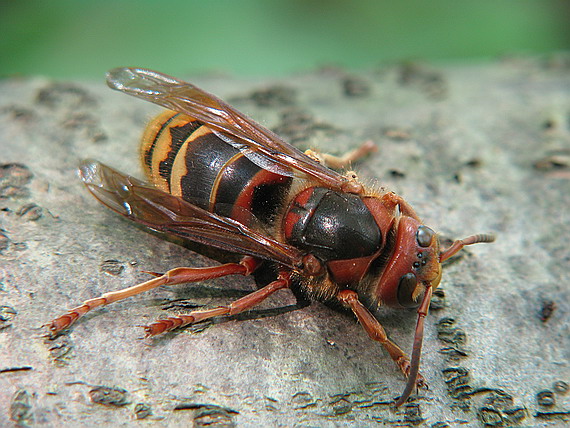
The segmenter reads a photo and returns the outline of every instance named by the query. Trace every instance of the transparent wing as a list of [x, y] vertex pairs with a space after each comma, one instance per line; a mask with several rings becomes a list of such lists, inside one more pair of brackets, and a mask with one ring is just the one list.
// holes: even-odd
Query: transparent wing
[[261, 167], [282, 175], [292, 176], [298, 171], [310, 176], [330, 188], [339, 189], [346, 178], [340, 174], [325, 167], [284, 141], [273, 132], [256, 123], [223, 101], [191, 84], [151, 70], [136, 68], [118, 68], [107, 72], [107, 83], [112, 88], [190, 116], [202, 122], [219, 134], [223, 139], [226, 134], [226, 141], [244, 153], [248, 158]]
[[144, 182], [120, 172], [96, 161], [86, 159], [80, 167], [81, 177], [91, 193], [102, 203], [116, 212], [134, 221], [150, 228], [235, 253], [253, 256], [274, 261], [291, 268], [300, 267], [302, 255], [297, 248], [284, 244], [251, 229], [234, 220], [211, 213], [170, 194], [163, 192]]

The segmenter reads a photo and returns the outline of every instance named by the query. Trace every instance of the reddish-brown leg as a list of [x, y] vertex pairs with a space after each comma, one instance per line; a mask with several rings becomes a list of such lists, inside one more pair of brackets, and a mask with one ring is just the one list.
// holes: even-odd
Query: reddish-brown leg
[[222, 306], [208, 310], [196, 311], [191, 312], [185, 315], [180, 315], [159, 320], [145, 327], [146, 337], [154, 336], [171, 330], [208, 319], [214, 317], [224, 315], [234, 315], [249, 309], [257, 305], [274, 293], [279, 290], [290, 286], [290, 273], [280, 274], [278, 279], [263, 287], [237, 300], [226, 306]]
[[388, 192], [382, 196], [382, 202], [389, 210], [394, 211], [397, 205], [401, 214], [409, 216], [421, 222], [420, 218], [418, 216], [413, 209], [403, 198], [396, 194], [392, 192]]
[[[384, 329], [380, 323], [358, 299], [358, 295], [355, 291], [349, 290], [342, 290], [337, 296], [338, 300], [346, 306], [351, 309], [356, 316], [358, 320], [370, 337], [372, 339], [382, 344], [393, 360], [398, 366], [405, 376], [409, 378], [411, 366], [410, 361], [403, 350], [388, 338]], [[424, 384], [423, 377], [418, 373], [415, 377], [419, 386]]]
[[248, 275], [252, 273], [258, 265], [258, 261], [252, 257], [247, 256], [242, 259], [240, 263], [229, 263], [214, 267], [200, 268], [192, 268], [182, 267], [173, 269], [161, 275], [155, 274], [157, 277], [150, 280], [122, 290], [106, 293], [96, 298], [85, 301], [81, 306], [68, 310], [68, 312], [47, 324], [52, 336], [56, 335], [73, 324], [78, 319], [93, 309], [133, 296], [152, 289], [162, 285], [171, 285], [201, 281], [235, 274], [244, 275]]

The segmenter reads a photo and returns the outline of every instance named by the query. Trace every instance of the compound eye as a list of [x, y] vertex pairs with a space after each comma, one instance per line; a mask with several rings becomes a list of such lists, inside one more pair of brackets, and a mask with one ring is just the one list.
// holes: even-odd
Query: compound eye
[[435, 232], [427, 226], [421, 225], [420, 227], [419, 225], [416, 235], [416, 239], [418, 243], [421, 247], [429, 247], [432, 241], [433, 236], [435, 235]]
[[409, 273], [402, 276], [399, 282], [397, 294], [398, 302], [402, 307], [410, 308], [417, 307], [419, 304], [420, 299], [414, 301], [412, 297], [415, 290], [417, 286], [417, 278], [413, 273]]

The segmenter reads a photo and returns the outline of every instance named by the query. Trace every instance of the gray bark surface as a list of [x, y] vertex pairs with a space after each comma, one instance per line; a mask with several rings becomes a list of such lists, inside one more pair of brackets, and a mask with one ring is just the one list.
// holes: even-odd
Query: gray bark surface
[[[404, 196], [428, 225], [450, 240], [485, 231], [498, 235], [495, 244], [472, 246], [445, 267], [443, 280], [427, 320], [421, 370], [430, 387], [398, 410], [393, 405], [406, 381], [380, 345], [371, 341], [354, 319], [317, 303], [297, 311], [272, 311], [295, 303], [288, 291], [280, 292], [242, 320], [220, 320], [145, 340], [140, 325], [197, 306], [226, 304], [255, 288], [252, 278], [230, 277], [194, 284], [160, 288], [94, 311], [53, 341], [46, 338], [42, 325], [87, 299], [146, 280], [144, 270], [162, 272], [177, 266], [211, 266], [215, 261], [141, 229], [96, 203], [75, 174], [79, 160], [90, 157], [141, 178], [137, 143], [147, 120], [161, 108], [109, 90], [103, 82], [54, 82], [39, 78], [6, 78], [0, 86], [0, 426], [118, 426], [141, 422], [161, 426], [266, 427], [407, 426], [564, 426], [570, 418], [569, 366], [570, 352], [570, 68], [565, 60], [515, 59], [488, 65], [438, 68], [415, 64], [387, 67], [362, 74], [333, 69], [278, 80], [242, 80], [220, 76], [186, 79], [220, 96], [298, 146], [340, 154], [371, 138], [380, 150], [355, 167], [364, 183], [386, 187]], [[392, 339], [410, 352], [416, 318], [414, 312], [382, 309], [376, 314]]]

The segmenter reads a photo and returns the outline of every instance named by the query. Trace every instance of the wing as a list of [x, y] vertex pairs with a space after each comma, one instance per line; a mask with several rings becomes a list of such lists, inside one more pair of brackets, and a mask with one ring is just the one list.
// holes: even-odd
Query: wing
[[191, 84], [151, 70], [136, 68], [118, 68], [107, 72], [107, 83], [112, 88], [190, 116], [204, 123], [223, 137], [228, 134], [234, 138], [226, 138], [227, 142], [242, 151], [247, 157], [259, 166], [282, 175], [293, 175], [295, 171], [299, 171], [316, 179], [327, 187], [340, 190], [342, 185], [347, 179], [342, 175], [323, 166], [284, 141], [279, 136], [248, 118], [223, 101]]
[[122, 173], [96, 161], [86, 160], [80, 166], [81, 177], [91, 193], [102, 203], [119, 214], [155, 230], [167, 233], [228, 251], [274, 261], [291, 268], [299, 268], [303, 255], [297, 248], [284, 244], [251, 229], [234, 220], [211, 213], [170, 194], [163, 192], [144, 182]]

